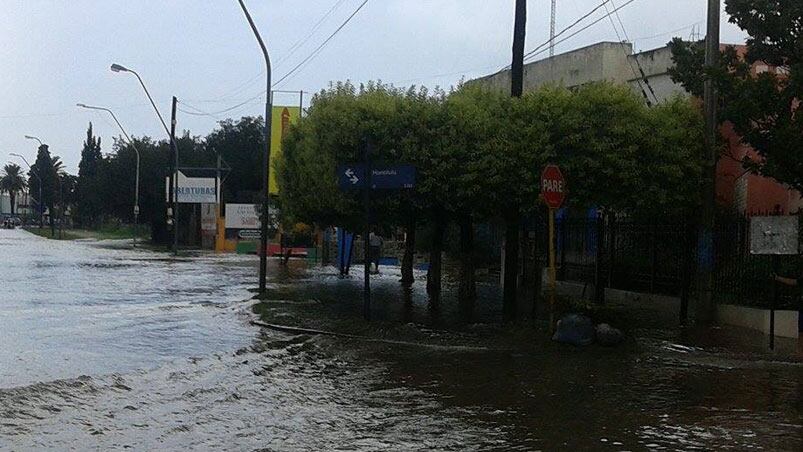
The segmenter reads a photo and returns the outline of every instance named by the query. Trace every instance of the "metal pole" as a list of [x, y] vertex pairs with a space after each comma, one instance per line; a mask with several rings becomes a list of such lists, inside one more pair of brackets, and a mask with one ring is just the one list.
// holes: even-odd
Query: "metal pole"
[[259, 278], [259, 292], [262, 296], [266, 291], [267, 256], [268, 248], [269, 197], [270, 162], [271, 130], [271, 125], [272, 119], [271, 112], [272, 108], [271, 89], [272, 85], [271, 80], [271, 64], [269, 55], [266, 47], [243, 1], [244, 0], [238, 0], [241, 7], [254, 34], [261, 48], [264, 57], [266, 68], [266, 95], [265, 120], [265, 151], [263, 155], [262, 170], [263, 168], [263, 200], [261, 232], [261, 244]]
[[174, 255], [178, 255], [178, 236], [179, 232], [178, 227], [178, 221], [179, 217], [177, 197], [178, 199], [178, 178], [179, 156], [177, 145], [175, 141], [176, 118], [177, 106], [177, 98], [173, 95], [172, 102], [172, 106], [170, 136], [171, 149], [174, 159], [174, 165], [173, 178], [175, 185], [173, 192], [174, 196], [172, 200], [173, 208], [173, 247]]
[[[770, 337], [769, 340], [769, 346], [771, 350], [774, 350], [775, 344], [775, 311], [779, 295], [778, 283], [773, 276], [771, 296], [769, 333]], [[780, 264], [780, 256], [776, 255], [772, 255], [772, 267], [773, 275], [778, 275]]]
[[556, 284], [556, 261], [555, 238], [555, 209], [549, 208], [548, 228], [549, 230], [549, 265], [548, 276], [549, 280], [548, 284], [550, 313], [550, 328], [554, 330], [555, 324], [555, 306]]
[[77, 104], [77, 106], [82, 108], [105, 111], [110, 114], [130, 146], [134, 149], [136, 156], [135, 196], [133, 209], [134, 217], [134, 229], [133, 246], [136, 247], [137, 234], [138, 230], [138, 223], [139, 207], [138, 200], [139, 196], [140, 174], [140, 164], [141, 158], [140, 153], [134, 142], [131, 139], [112, 110], [104, 107], [91, 106], [81, 103]]
[[[43, 216], [42, 193], [42, 181], [38, 171], [34, 171], [32, 167], [25, 157], [20, 154], [11, 153], [12, 156], [19, 157], [28, 167], [30, 172], [35, 175], [39, 183], [38, 185], [39, 197], [38, 201], [40, 217], [40, 229], [44, 228], [43, 227]], [[26, 136], [26, 138], [33, 138], [35, 137], [30, 137]]]
[[[697, 304], [695, 312], [697, 323], [709, 324], [713, 316], [713, 284], [714, 248], [713, 235], [715, 223], [714, 213], [715, 209], [715, 185], [716, 175], [718, 122], [717, 115], [718, 94], [713, 81], [710, 77], [705, 80], [704, 89], [705, 123], [705, 154], [703, 159], [704, 167], [700, 235], [698, 239], [698, 272], [699, 288]], [[705, 68], [713, 68], [718, 65], [720, 40], [720, 0], [708, 0], [708, 20], [705, 50]]]
[[[505, 242], [503, 286], [503, 307], [504, 317], [506, 321], [514, 320], [517, 314], [520, 235], [520, 211], [519, 206], [514, 206], [505, 212]], [[527, 4], [526, 0], [516, 0], [512, 50], [511, 77], [511, 97], [521, 97], [523, 90], [523, 79], [524, 51], [526, 32], [526, 20]]]

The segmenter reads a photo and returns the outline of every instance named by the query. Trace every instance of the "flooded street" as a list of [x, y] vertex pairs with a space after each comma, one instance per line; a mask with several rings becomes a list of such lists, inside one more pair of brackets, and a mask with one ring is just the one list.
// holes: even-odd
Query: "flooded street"
[[[438, 340], [437, 346], [423, 341], [386, 341], [287, 333], [252, 326], [250, 293], [257, 263], [255, 257], [201, 255], [177, 259], [163, 253], [127, 249], [112, 242], [57, 242], [38, 238], [25, 232], [0, 230], [0, 253], [4, 264], [0, 279], [0, 445], [1, 450], [557, 450], [802, 450], [803, 438], [803, 366], [796, 362], [732, 352], [720, 346], [691, 347], [672, 332], [637, 330], [635, 339], [620, 348], [573, 348], [538, 339], [529, 344], [487, 339], [494, 326], [452, 327], [448, 302], [434, 314], [419, 287], [403, 303], [395, 274], [390, 270], [376, 281], [375, 323], [394, 324]], [[286, 306], [346, 316], [359, 315], [361, 280], [339, 280], [332, 269], [281, 269], [272, 262], [269, 271], [275, 299], [268, 304], [281, 319]], [[481, 317], [494, 320], [499, 309], [490, 301], [478, 304]], [[481, 286], [490, 300], [493, 286]]]

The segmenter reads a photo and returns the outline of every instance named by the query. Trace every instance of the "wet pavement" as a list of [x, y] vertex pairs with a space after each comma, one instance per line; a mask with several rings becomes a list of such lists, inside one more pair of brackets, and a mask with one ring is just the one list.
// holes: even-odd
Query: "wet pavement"
[[[483, 283], [477, 316], [491, 325], [458, 326], [448, 295], [436, 311], [428, 305], [420, 283], [408, 297], [398, 288], [397, 275], [389, 269], [375, 281], [374, 315], [379, 331], [397, 324], [418, 332], [414, 337], [438, 336], [439, 348], [419, 340], [397, 343], [282, 332], [252, 327], [248, 288], [254, 284], [255, 257], [199, 255], [175, 259], [162, 253], [127, 249], [116, 242], [53, 242], [19, 231], [0, 231], [0, 375], [0, 449], [5, 450], [543, 450], [801, 450], [803, 446], [803, 365], [750, 350], [735, 352], [717, 342], [707, 342], [673, 330], [635, 329], [632, 340], [620, 348], [575, 348], [551, 343], [535, 332], [520, 344], [492, 339], [498, 312], [495, 286]], [[286, 270], [270, 263], [273, 318], [298, 321], [297, 311], [325, 313], [345, 318], [359, 312], [361, 279], [338, 279], [333, 269], [307, 269], [298, 262]]]

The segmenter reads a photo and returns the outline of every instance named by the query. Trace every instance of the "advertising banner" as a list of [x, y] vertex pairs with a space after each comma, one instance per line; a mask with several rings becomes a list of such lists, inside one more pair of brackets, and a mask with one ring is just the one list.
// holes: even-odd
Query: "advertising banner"
[[271, 154], [270, 159], [271, 171], [269, 184], [270, 194], [278, 194], [278, 186], [274, 163], [282, 153], [282, 139], [288, 131], [291, 124], [296, 124], [300, 117], [300, 107], [297, 106], [293, 107], [274, 106], [272, 110], [271, 137]]

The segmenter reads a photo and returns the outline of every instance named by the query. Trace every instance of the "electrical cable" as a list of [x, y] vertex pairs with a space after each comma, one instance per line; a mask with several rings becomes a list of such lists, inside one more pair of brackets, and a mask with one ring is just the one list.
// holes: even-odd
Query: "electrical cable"
[[524, 57], [525, 59], [532, 54], [545, 46], [547, 46], [563, 34], [576, 26], [584, 20], [589, 17], [595, 13], [600, 9], [606, 6], [606, 4], [613, 0], [605, 0], [600, 4], [598, 5], [590, 11], [579, 18], [574, 22], [568, 26], [563, 29], [553, 37], [527, 53], [525, 53]]
[[[566, 37], [556, 42], [555, 41], [555, 45], [562, 43], [570, 39], [588, 29], [609, 17], [606, 15], [597, 19]], [[539, 46], [540, 50], [535, 53], [533, 53], [527, 58], [524, 60], [531, 60], [549, 50], [546, 48], [541, 48], [549, 44], [549, 41]], [[629, 0], [624, 4], [620, 6], [616, 9], [622, 9], [637, 0]]]
[[[278, 87], [280, 83], [286, 80], [306, 63], [316, 56], [334, 37], [338, 32], [342, 30], [361, 9], [367, 4], [369, 0], [364, 0], [339, 27], [332, 32], [320, 45], [303, 60], [290, 71], [273, 84], [273, 87]], [[206, 112], [197, 108], [191, 107], [200, 113], [186, 112], [184, 113], [197, 116], [209, 116], [214, 117], [221, 114], [229, 112], [252, 102], [265, 94], [267, 90], [263, 90], [255, 95], [237, 104], [227, 108], [212, 112]]]
[[606, 17], [610, 19], [611, 24], [617, 37], [617, 40], [621, 48], [629, 67], [633, 74], [636, 82], [648, 106], [651, 107], [652, 103], [647, 93], [642, 84], [639, 76], [634, 67], [630, 58], [631, 54], [629, 54], [625, 46], [625, 42], [623, 41], [612, 15], [613, 13], [608, 10], [607, 5], [605, 8], [608, 13]]
[[[329, 10], [317, 21], [306, 35], [297, 41], [288, 49], [288, 53], [282, 56], [276, 61], [275, 66], [280, 67], [282, 62], [289, 58], [293, 54], [310, 39], [323, 23], [345, 0], [337, 0]], [[225, 93], [212, 99], [197, 99], [193, 101], [198, 102], [211, 103], [220, 102], [226, 102], [230, 101], [232, 97], [236, 96], [242, 92], [255, 81], [265, 74], [264, 68], [263, 70]]]
[[368, 2], [370, 0], [364, 0], [344, 22], [338, 27], [334, 31], [329, 37], [325, 40], [303, 60], [291, 70], [278, 80], [274, 85], [275, 87], [279, 87], [281, 83], [286, 80], [308, 62], [318, 55], [323, 48], [347, 25]]
[[[637, 79], [640, 73], [641, 78], [649, 90], [656, 102], [657, 103], [661, 103], [657, 96], [648, 79], [638, 59], [634, 57], [635, 62], [639, 70], [639, 74], [636, 74]], [[628, 35], [618, 10], [614, 12], [621, 27], [623, 33], [627, 41], [632, 43]], [[631, 67], [632, 71], [632, 64], [628, 56], [628, 63]], [[613, 0], [610, 0], [613, 7], [616, 6]], [[618, 37], [618, 31], [617, 34]], [[624, 44], [623, 47], [624, 50]]]
[[307, 35], [296, 42], [288, 49], [288, 53], [278, 59], [276, 63], [277, 68], [280, 67], [281, 63], [293, 55], [299, 48], [303, 47], [320, 27], [325, 20], [346, 0], [338, 0], [313, 26]]

